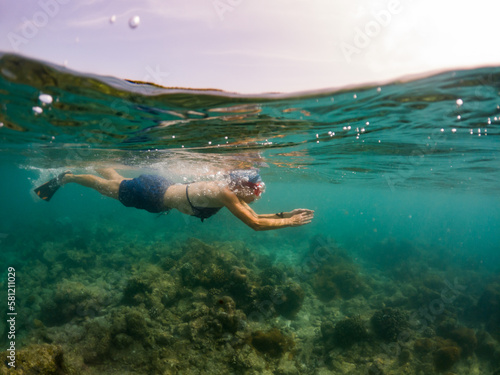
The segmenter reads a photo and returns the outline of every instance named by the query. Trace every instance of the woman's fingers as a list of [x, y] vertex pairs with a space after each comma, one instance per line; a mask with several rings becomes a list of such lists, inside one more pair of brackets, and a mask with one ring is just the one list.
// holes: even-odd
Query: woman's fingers
[[301, 209], [295, 209], [289, 213], [293, 216], [294, 215], [295, 215], [303, 213], [314, 213], [314, 211], [313, 210], [305, 209], [299, 208]]
[[312, 212], [305, 212], [303, 213], [302, 213], [294, 215], [293, 219], [293, 223], [292, 226], [299, 226], [307, 224], [311, 222], [314, 216]]
[[297, 213], [311, 213], [315, 212], [313, 210], [305, 209], [297, 209], [297, 211], [296, 209]]

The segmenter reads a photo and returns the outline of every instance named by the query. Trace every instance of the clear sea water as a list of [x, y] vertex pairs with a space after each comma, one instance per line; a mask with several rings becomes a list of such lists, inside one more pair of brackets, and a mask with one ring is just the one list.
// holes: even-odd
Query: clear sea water
[[[116, 251], [117, 243], [145, 248], [160, 243], [174, 247], [194, 237], [206, 243], [243, 242], [251, 252], [272, 256], [273, 262], [291, 267], [298, 266], [318, 233], [336, 242], [363, 268], [365, 274], [382, 271], [371, 249], [385, 250], [380, 244], [404, 243], [442, 255], [442, 263], [471, 276], [463, 280], [473, 301], [477, 301], [485, 287], [499, 275], [500, 263], [500, 67], [449, 71], [419, 79], [339, 90], [286, 94], [240, 95], [226, 92], [169, 88], [82, 73], [13, 55], [0, 55], [0, 201], [0, 273], [5, 280], [8, 266], [16, 267], [18, 295], [29, 294], [28, 285], [22, 286], [43, 254], [43, 246], [76, 237], [99, 241], [102, 253]], [[126, 207], [82, 186], [66, 185], [48, 203], [38, 199], [32, 189], [68, 168], [75, 173], [95, 173], [96, 168], [111, 166], [130, 178], [143, 173], [155, 173], [181, 182], [209, 178], [224, 168], [259, 168], [268, 190], [253, 207], [257, 213], [272, 213], [300, 208], [315, 209], [315, 217], [311, 225], [266, 232], [254, 232], [225, 210], [204, 222], [174, 211], [165, 217]], [[19, 335], [27, 341], [34, 328], [32, 320], [39, 319], [36, 307], [28, 311], [18, 324]], [[47, 282], [48, 289], [73, 276], [71, 270]], [[424, 258], [415, 259], [415, 269], [434, 269]], [[127, 260], [132, 266], [142, 262], [140, 254]], [[479, 323], [470, 327], [476, 330], [482, 328]], [[396, 288], [399, 280], [390, 280]]]

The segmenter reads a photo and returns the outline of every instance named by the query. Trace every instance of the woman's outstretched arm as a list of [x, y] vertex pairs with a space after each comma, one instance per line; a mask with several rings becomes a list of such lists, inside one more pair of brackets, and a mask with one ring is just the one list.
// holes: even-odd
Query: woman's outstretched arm
[[295, 215], [303, 213], [309, 213], [313, 215], [315, 211], [308, 209], [295, 209], [290, 212], [280, 212], [273, 214], [258, 214], [245, 202], [241, 202], [255, 217], [262, 218], [275, 219], [286, 218], [290, 218]]
[[228, 208], [231, 213], [251, 228], [257, 231], [271, 230], [304, 225], [310, 223], [313, 217], [313, 211], [307, 210], [285, 218], [277, 217], [279, 216], [273, 214], [269, 215], [258, 215], [244, 202], [239, 199], [233, 192], [226, 188], [222, 191], [222, 195], [221, 199], [223, 204]]

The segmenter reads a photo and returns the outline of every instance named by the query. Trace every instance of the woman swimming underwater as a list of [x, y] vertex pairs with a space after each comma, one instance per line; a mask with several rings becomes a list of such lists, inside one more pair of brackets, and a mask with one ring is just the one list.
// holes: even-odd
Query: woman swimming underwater
[[237, 170], [232, 170], [224, 181], [203, 181], [184, 184], [174, 183], [164, 177], [153, 175], [142, 175], [136, 178], [126, 178], [117, 173], [114, 169], [108, 168], [96, 170], [102, 177], [89, 174], [76, 175], [68, 171], [51, 180], [35, 189], [35, 193], [42, 199], [49, 201], [58, 188], [69, 183], [74, 183], [91, 188], [106, 196], [119, 200], [124, 206], [147, 210], [153, 213], [160, 213], [175, 209], [185, 214], [197, 217], [203, 220], [212, 216], [222, 208], [227, 207], [231, 213], [251, 228], [258, 231], [300, 226], [310, 223], [314, 215], [314, 211], [307, 209], [295, 209], [290, 212], [258, 215], [248, 205], [259, 198], [265, 190], [265, 186], [257, 169]]

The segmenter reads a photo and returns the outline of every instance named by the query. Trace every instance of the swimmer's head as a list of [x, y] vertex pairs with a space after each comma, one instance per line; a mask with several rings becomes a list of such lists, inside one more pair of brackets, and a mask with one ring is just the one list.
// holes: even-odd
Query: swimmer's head
[[229, 173], [229, 188], [234, 191], [236, 195], [245, 200], [253, 201], [260, 198], [261, 194], [265, 192], [265, 184], [262, 180], [259, 173], [259, 169], [245, 169], [243, 170], [234, 170]]

